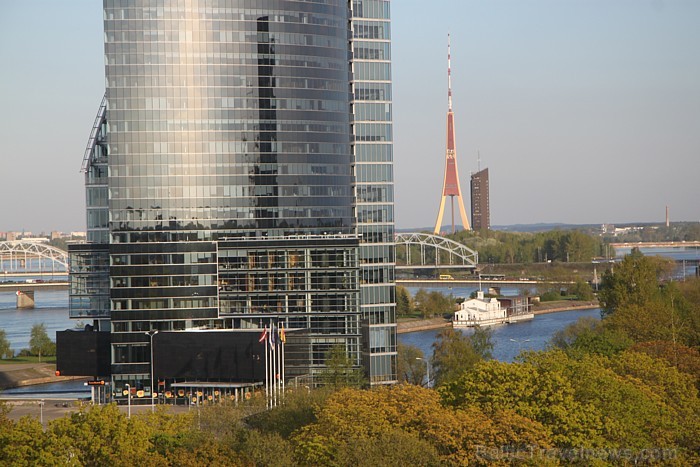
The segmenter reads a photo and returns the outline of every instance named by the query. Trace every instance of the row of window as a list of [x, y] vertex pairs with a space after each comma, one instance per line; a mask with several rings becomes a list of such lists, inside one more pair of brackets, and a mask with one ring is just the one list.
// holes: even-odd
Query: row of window
[[[320, 142], [329, 137], [339, 142], [349, 142], [350, 112], [333, 112], [314, 110], [228, 110], [223, 109], [211, 110], [201, 110], [193, 109], [186, 112], [169, 110], [165, 111], [128, 110], [115, 112], [138, 112], [143, 114], [123, 117], [116, 115], [110, 125], [113, 132], [110, 136], [110, 146], [122, 143], [135, 143], [181, 141], [184, 135], [186, 142], [188, 135], [193, 144], [201, 140], [230, 142], [243, 139], [255, 141], [255, 134], [248, 136], [238, 133], [241, 129], [237, 122], [244, 118], [256, 123], [265, 121], [280, 122], [296, 116], [299, 122], [307, 122], [308, 126], [293, 128], [283, 126], [270, 128], [267, 132], [272, 133], [290, 132], [296, 138], [308, 137], [305, 132], [317, 133], [315, 140]], [[127, 126], [120, 122], [132, 122], [128, 128], [129, 133], [117, 133], [119, 129], [127, 130]], [[317, 129], [314, 124], [324, 125]], [[332, 134], [327, 137], [322, 133]]]
[[389, 142], [356, 142], [355, 147], [355, 160], [356, 164], [379, 162], [393, 162], [393, 145]]
[[368, 183], [393, 182], [393, 164], [389, 163], [384, 164], [358, 164], [356, 167], [356, 179], [358, 183]]
[[[338, 14], [339, 10], [330, 5], [325, 5], [317, 2], [313, 4], [313, 11], [302, 12], [297, 9], [285, 11], [285, 7], [289, 6], [289, 2], [277, 0], [238, 1], [219, 1], [212, 2], [219, 5], [213, 7], [211, 2], [207, 2], [207, 6], [198, 7], [194, 4], [181, 5], [166, 3], [165, 5], [144, 7], [133, 5], [129, 8], [124, 5], [105, 5], [104, 14], [104, 19], [108, 21], [131, 21], [136, 26], [150, 25], [149, 20], [156, 20], [160, 23], [170, 20], [178, 24], [183, 20], [192, 18], [198, 21], [210, 21], [213, 28], [230, 29], [229, 21], [238, 21], [257, 22], [264, 13], [266, 21], [287, 24], [295, 23], [339, 27], [344, 25]], [[156, 36], [160, 40], [170, 40]], [[142, 29], [153, 29], [150, 27]]]
[[308, 314], [319, 313], [356, 313], [358, 309], [358, 294], [352, 290], [338, 295], [303, 294], [295, 296], [291, 294], [281, 294], [277, 295], [269, 292], [258, 296], [241, 293], [221, 296], [219, 303], [219, 313], [224, 314], [264, 314], [271, 313], [275, 314], [298, 313]]
[[359, 103], [354, 105], [354, 118], [355, 122], [366, 121], [392, 121], [392, 105], [389, 103]]
[[[275, 47], [283, 46], [310, 46], [343, 49], [347, 47], [347, 26], [336, 16], [339, 26], [320, 26], [312, 24], [277, 23], [268, 28], [268, 22], [257, 22], [258, 18], [249, 20], [225, 22], [217, 32], [210, 27], [201, 29], [197, 27], [199, 19], [190, 17], [185, 20], [141, 21], [137, 20], [129, 21], [106, 20], [104, 24], [105, 33], [104, 37], [106, 46], [113, 44], [124, 48], [138, 42], [146, 44], [153, 43], [144, 31], [158, 31], [165, 39], [154, 43], [161, 50], [172, 44], [176, 48], [182, 42], [189, 44], [191, 49], [209, 49], [218, 44], [237, 43], [248, 44], [265, 43]], [[362, 28], [355, 34], [365, 34], [366, 38], [384, 39], [389, 35], [388, 31], [375, 31]], [[387, 23], [380, 23], [384, 30], [388, 29]], [[260, 25], [270, 30], [260, 30]], [[371, 27], [368, 23], [362, 26]]]
[[[159, 69], [159, 73], [146, 75], [111, 75], [107, 82], [110, 89], [121, 88], [137, 88], [136, 96], [166, 97], [173, 94], [172, 86], [180, 86], [179, 80]], [[227, 74], [208, 74], [197, 78], [201, 91], [206, 95], [215, 93], [221, 95], [228, 95], [233, 90], [227, 88], [244, 88], [265, 89], [261, 86], [260, 79], [256, 76], [235, 75]], [[316, 78], [305, 76], [280, 76], [275, 74], [269, 86], [275, 88], [323, 90], [328, 91], [347, 91], [347, 80]], [[139, 90], [143, 89], [143, 95]], [[317, 65], [312, 68], [319, 68]]]
[[[110, 94], [110, 101], [114, 106], [114, 110], [122, 109], [131, 110], [154, 110], [159, 111], [153, 115], [155, 120], [169, 116], [164, 111], [173, 111], [173, 118], [182, 118], [180, 111], [186, 110], [191, 119], [205, 118], [211, 110], [219, 109], [226, 110], [230, 116], [232, 109], [236, 109], [236, 113], [263, 108], [275, 110], [311, 110], [325, 112], [349, 112], [349, 107], [346, 100], [344, 101], [332, 91], [321, 91], [326, 99], [319, 99], [322, 95], [313, 96], [309, 99], [297, 98], [247, 98], [221, 97], [221, 92], [215, 97], [201, 96], [197, 98], [175, 96], [166, 98], [157, 98], [120, 96], [118, 92]], [[304, 94], [319, 94], [312, 91], [299, 92], [295, 90], [292, 94], [298, 96]], [[110, 119], [110, 126], [120, 121], [117, 114]], [[133, 128], [125, 127], [120, 131], [138, 131], [137, 127]], [[133, 120], [134, 124], [141, 123], [137, 120]], [[347, 98], [347, 92], [341, 95]]]
[[365, 18], [390, 19], [390, 0], [353, 0], [353, 17], [358, 18]]
[[372, 21], [354, 20], [352, 25], [353, 31], [353, 37], [356, 39], [373, 39], [388, 40], [390, 36], [390, 23], [381, 21]]
[[385, 203], [389, 202], [393, 203], [393, 189], [391, 189], [391, 185], [371, 184], [365, 185], [357, 185], [356, 189], [357, 199], [358, 203]]
[[391, 81], [391, 64], [382, 62], [355, 62], [353, 67], [354, 69], [354, 79], [361, 81]]

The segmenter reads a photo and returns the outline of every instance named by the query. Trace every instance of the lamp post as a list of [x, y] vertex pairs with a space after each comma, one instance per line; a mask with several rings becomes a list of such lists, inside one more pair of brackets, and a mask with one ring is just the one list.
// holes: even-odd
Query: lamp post
[[521, 340], [510, 338], [509, 341], [514, 342], [518, 344], [518, 355], [521, 353], [522, 349], [522, 344], [530, 341], [530, 339]]
[[416, 357], [416, 360], [420, 360], [426, 363], [426, 376], [427, 382], [426, 386], [429, 388], [431, 386], [430, 371], [430, 361], [421, 357]]
[[131, 398], [131, 388], [130, 384], [125, 384], [125, 385], [127, 389], [127, 393], [128, 411], [128, 417], [130, 420], [131, 412], [131, 406], [130, 402]]
[[40, 422], [43, 427], [43, 415], [44, 399], [41, 399], [39, 403], [40, 407]]
[[151, 331], [146, 331], [145, 333], [150, 339], [150, 352], [151, 356], [150, 361], [151, 371], [150, 369], [151, 390], [152, 414], [155, 410], [155, 404], [154, 393], [155, 395], [154, 386], [154, 373], [153, 342], [153, 338], [158, 332], [158, 330], [153, 330]]

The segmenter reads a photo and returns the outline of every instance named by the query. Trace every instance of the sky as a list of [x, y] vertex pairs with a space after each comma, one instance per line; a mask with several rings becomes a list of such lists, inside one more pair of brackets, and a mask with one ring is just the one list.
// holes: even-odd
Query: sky
[[[546, 223], [594, 224], [599, 223], [664, 222], [667, 205], [672, 221], [700, 221], [700, 3], [696, 0], [430, 0], [393, 0], [392, 5], [396, 222], [398, 228], [433, 227], [439, 205], [444, 165], [447, 98], [446, 59], [447, 33], [451, 33], [453, 98], [460, 179], [465, 203], [469, 204], [469, 175], [477, 169], [477, 153], [483, 168], [490, 168], [491, 225]], [[101, 1], [0, 0], [0, 230], [72, 231], [85, 229], [83, 176], [79, 171], [90, 130], [104, 91], [104, 70]]]

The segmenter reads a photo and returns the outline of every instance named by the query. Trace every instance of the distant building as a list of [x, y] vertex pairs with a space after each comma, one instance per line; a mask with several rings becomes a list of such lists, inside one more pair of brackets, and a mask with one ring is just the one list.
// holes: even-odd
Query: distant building
[[453, 327], [457, 328], [462, 327], [484, 326], [496, 324], [503, 324], [506, 320], [506, 309], [501, 307], [501, 303], [495, 298], [485, 298], [483, 291], [478, 290], [476, 298], [466, 300], [460, 305], [460, 309], [453, 314]]
[[488, 167], [471, 175], [471, 180], [470, 184], [471, 190], [471, 210], [472, 228], [475, 230], [486, 230], [490, 229], [490, 212], [489, 189], [489, 178]]

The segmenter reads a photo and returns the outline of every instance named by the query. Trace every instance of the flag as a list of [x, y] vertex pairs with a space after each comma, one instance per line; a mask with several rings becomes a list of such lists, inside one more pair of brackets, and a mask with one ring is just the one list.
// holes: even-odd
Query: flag
[[271, 350], [273, 350], [274, 351], [277, 344], [277, 339], [275, 330], [274, 325], [271, 326], [270, 339], [270, 344]]
[[284, 344], [286, 343], [286, 337], [284, 327], [282, 326], [279, 331], [279, 338], [281, 343]]
[[267, 327], [265, 327], [259, 338], [259, 343], [264, 343], [267, 337], [268, 333]]

